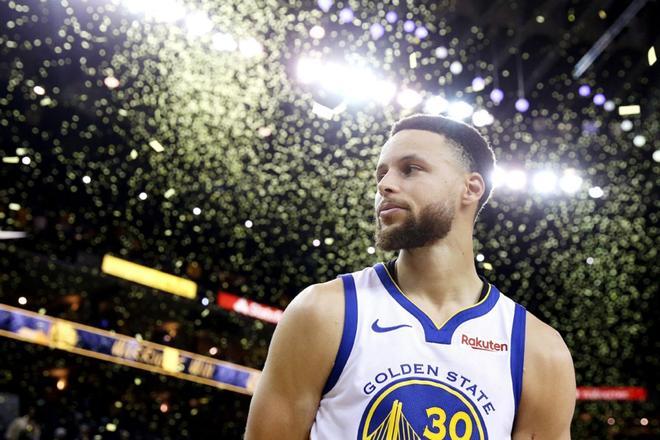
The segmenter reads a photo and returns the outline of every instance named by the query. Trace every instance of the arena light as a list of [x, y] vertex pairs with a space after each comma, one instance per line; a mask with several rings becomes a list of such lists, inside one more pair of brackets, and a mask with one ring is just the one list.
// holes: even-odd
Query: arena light
[[104, 83], [110, 90], [117, 88], [120, 84], [119, 80], [116, 77], [112, 76], [108, 76], [104, 79]]
[[495, 165], [493, 174], [492, 175], [493, 187], [498, 187], [506, 183], [507, 172], [504, 169], [497, 165]]
[[197, 285], [194, 281], [189, 280], [121, 259], [110, 255], [104, 255], [101, 268], [102, 272], [130, 281], [177, 295], [192, 299], [196, 297], [197, 291]]
[[421, 95], [417, 92], [413, 90], [409, 89], [404, 89], [399, 93], [397, 97], [397, 101], [403, 108], [407, 109], [411, 109], [415, 107], [421, 103], [422, 99]]
[[562, 176], [559, 181], [559, 185], [561, 189], [565, 192], [569, 194], [573, 194], [577, 192], [581, 188], [583, 180], [573, 169], [567, 169]]
[[26, 237], [26, 232], [22, 231], [4, 231], [0, 230], [0, 240], [13, 239], [17, 239]]
[[538, 172], [533, 176], [532, 183], [533, 187], [537, 192], [546, 194], [554, 191], [556, 187], [557, 183], [557, 177], [555, 173], [551, 171], [547, 170], [543, 170]]
[[354, 13], [351, 8], [347, 7], [344, 7], [339, 13], [339, 23], [344, 24], [352, 22], [354, 18]]
[[496, 105], [500, 105], [500, 103], [504, 98], [504, 93], [502, 89], [494, 88], [490, 93], [490, 99]]
[[379, 23], [375, 23], [371, 25], [369, 29], [372, 39], [376, 40], [380, 38], [384, 35], [385, 31], [384, 27]]
[[475, 112], [472, 116], [472, 122], [474, 126], [479, 127], [483, 127], [491, 124], [494, 122], [494, 118], [492, 114], [490, 114], [486, 109], [482, 109]]
[[388, 81], [380, 79], [370, 71], [364, 68], [350, 68], [345, 70], [344, 74], [349, 78], [343, 85], [337, 88], [347, 101], [358, 102], [374, 99], [384, 104], [388, 103], [396, 93], [396, 86]]
[[209, 32], [213, 29], [213, 23], [209, 17], [202, 12], [198, 11], [190, 14], [185, 18], [185, 23], [189, 36], [194, 38], [199, 37]]
[[473, 114], [473, 106], [463, 101], [456, 101], [449, 104], [448, 111], [448, 117], [455, 119], [463, 120], [469, 117]]
[[320, 60], [309, 58], [302, 58], [298, 61], [297, 68], [297, 76], [299, 81], [303, 83], [310, 83], [314, 82], [318, 80], [322, 77], [323, 73], [323, 66]]
[[515, 191], [520, 190], [524, 188], [527, 182], [527, 178], [525, 172], [521, 170], [513, 170], [506, 174], [506, 186], [510, 189]]
[[463, 64], [458, 61], [453, 61], [450, 65], [450, 72], [455, 75], [456, 75], [460, 74], [463, 70]]
[[182, 4], [175, 0], [125, 0], [124, 3], [125, 7], [131, 12], [135, 14], [143, 14], [147, 20], [148, 19], [165, 22], [175, 22], [185, 15], [186, 11]]
[[148, 2], [154, 4], [150, 6], [148, 14], [155, 20], [165, 22], [175, 22], [185, 15], [186, 11], [184, 6], [178, 2], [173, 0], [152, 0]]
[[633, 139], [633, 144], [637, 147], [642, 147], [646, 144], [646, 140], [645, 136], [641, 135], [636, 135]]
[[376, 96], [376, 101], [382, 104], [386, 104], [390, 102], [396, 94], [397, 88], [395, 84], [390, 81], [384, 80], [377, 80], [372, 86], [372, 95]]
[[319, 25], [315, 25], [310, 29], [309, 34], [311, 38], [316, 39], [322, 39], [325, 35], [325, 29]]
[[480, 76], [476, 76], [472, 81], [472, 88], [474, 92], [478, 92], [483, 90], [485, 87], [486, 83], [484, 79]]
[[515, 103], [515, 107], [518, 112], [522, 113], [526, 112], [529, 108], [530, 105], [528, 99], [527, 101], [524, 97], [520, 97]]
[[449, 53], [447, 48], [443, 46], [440, 46], [436, 48], [434, 52], [435, 56], [440, 59], [444, 59], [447, 58], [448, 54]]
[[620, 116], [636, 115], [640, 113], [641, 111], [640, 106], [638, 105], [629, 105], [625, 106], [619, 106], [619, 107], [618, 111]]
[[238, 48], [238, 44], [232, 35], [224, 33], [217, 33], [212, 36], [212, 48], [219, 51], [225, 51], [229, 52], [234, 51]]
[[238, 45], [240, 53], [244, 56], [249, 58], [259, 56], [263, 54], [263, 46], [256, 39], [252, 37], [248, 37], [240, 40]]
[[318, 59], [303, 56], [297, 63], [297, 77], [300, 82], [307, 84], [317, 84], [326, 91], [340, 95], [349, 103], [372, 100], [384, 104], [388, 103], [396, 96], [397, 86], [390, 81], [380, 78], [367, 68], [358, 66], [349, 66], [335, 62], [324, 62]]
[[589, 85], [584, 84], [580, 86], [578, 90], [579, 95], [583, 97], [588, 97], [591, 93], [591, 89]]
[[425, 102], [423, 109], [424, 113], [438, 115], [447, 111], [449, 103], [446, 99], [440, 96], [430, 96]]

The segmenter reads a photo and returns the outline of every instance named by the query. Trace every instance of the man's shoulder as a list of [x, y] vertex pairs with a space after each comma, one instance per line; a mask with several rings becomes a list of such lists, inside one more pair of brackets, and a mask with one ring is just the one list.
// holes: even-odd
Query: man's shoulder
[[342, 280], [338, 278], [329, 281], [310, 285], [300, 292], [286, 308], [284, 314], [289, 321], [294, 321], [305, 327], [306, 325], [314, 327], [320, 326], [325, 327], [329, 326], [335, 327], [338, 321], [343, 322], [344, 305], [343, 296], [344, 289]]
[[562, 364], [568, 362], [572, 363], [570, 352], [563, 339], [560, 333], [555, 329], [541, 320], [532, 313], [527, 310], [526, 329], [526, 351], [533, 357], [545, 364], [549, 362]]
[[559, 332], [539, 319], [528, 311], [527, 315], [522, 397], [520, 403], [513, 439], [534, 438], [570, 438], [570, 423], [575, 405], [575, 374], [570, 352]]

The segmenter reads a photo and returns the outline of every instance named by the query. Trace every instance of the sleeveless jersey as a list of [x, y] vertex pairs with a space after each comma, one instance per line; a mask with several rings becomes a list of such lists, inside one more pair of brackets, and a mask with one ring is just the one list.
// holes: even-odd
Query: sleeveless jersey
[[485, 282], [485, 293], [477, 304], [460, 311], [439, 327], [401, 291], [384, 264], [380, 263], [361, 271], [341, 276], [344, 285], [345, 313], [343, 332], [335, 363], [325, 387], [311, 432], [311, 440], [401, 440], [406, 439], [453, 440], [509, 440], [522, 388], [526, 310], [498, 291], [496, 287]]

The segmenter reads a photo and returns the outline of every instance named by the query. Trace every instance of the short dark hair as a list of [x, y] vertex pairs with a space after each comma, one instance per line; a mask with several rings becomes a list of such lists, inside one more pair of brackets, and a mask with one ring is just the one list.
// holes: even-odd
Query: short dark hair
[[480, 200], [475, 217], [476, 218], [490, 198], [493, 187], [493, 174], [496, 161], [494, 153], [488, 142], [476, 129], [465, 123], [442, 116], [422, 114], [416, 114], [397, 121], [393, 126], [390, 133], [390, 137], [403, 130], [415, 129], [433, 132], [445, 136], [457, 151], [460, 160], [469, 172], [477, 172], [483, 177], [485, 184], [485, 190]]

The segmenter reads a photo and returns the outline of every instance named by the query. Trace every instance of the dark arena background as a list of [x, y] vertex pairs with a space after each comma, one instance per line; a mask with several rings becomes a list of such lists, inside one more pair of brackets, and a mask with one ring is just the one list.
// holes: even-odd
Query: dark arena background
[[560, 332], [572, 352], [579, 389], [572, 429], [574, 439], [660, 439], [658, 291], [658, 197], [660, 102], [657, 55], [660, 8], [657, 1], [460, 1], [132, 0], [0, 0], [0, 383], [0, 434], [17, 418], [31, 411], [44, 439], [240, 439], [244, 431], [250, 399], [280, 313], [304, 287], [394, 257], [374, 248], [374, 168], [391, 124], [400, 117], [419, 112], [447, 115], [474, 125], [491, 141], [498, 159], [495, 194], [476, 225], [474, 245], [478, 272]]

